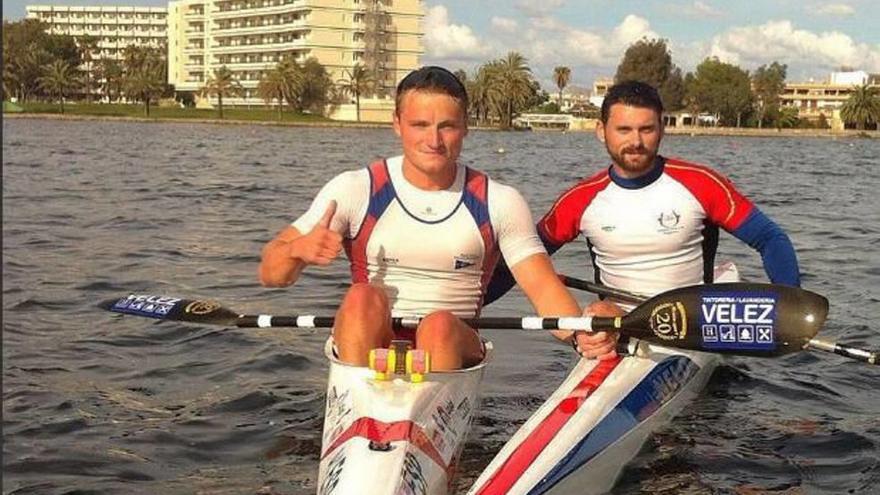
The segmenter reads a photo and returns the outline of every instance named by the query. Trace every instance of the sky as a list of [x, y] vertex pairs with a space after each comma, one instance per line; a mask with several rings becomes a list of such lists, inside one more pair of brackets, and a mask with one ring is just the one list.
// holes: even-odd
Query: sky
[[[472, 71], [481, 64], [515, 50], [524, 55], [537, 78], [545, 89], [553, 88], [552, 75], [554, 66], [565, 65], [572, 69], [571, 85], [589, 88], [596, 77], [612, 77], [627, 46], [644, 37], [666, 39], [675, 64], [688, 72], [710, 55], [749, 70], [774, 61], [788, 64], [788, 81], [826, 80], [831, 72], [843, 66], [880, 74], [880, 1], [876, 0], [559, 0], [425, 0], [425, 53], [421, 62]], [[165, 6], [167, 2], [159, 0], [45, 0], [36, 2], [24, 0], [3, 0], [3, 18], [13, 20], [23, 18], [27, 4]]]

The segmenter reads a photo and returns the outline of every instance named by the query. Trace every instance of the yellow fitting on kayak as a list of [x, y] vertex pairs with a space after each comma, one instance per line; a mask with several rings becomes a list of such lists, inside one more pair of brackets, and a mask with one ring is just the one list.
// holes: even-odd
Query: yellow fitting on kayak
[[622, 326], [622, 317], [618, 317], [620, 316], [614, 318], [614, 328], [621, 328]]
[[370, 350], [368, 356], [368, 367], [375, 371], [374, 380], [386, 380], [390, 378], [390, 375], [394, 374], [394, 370], [396, 362], [396, 353], [392, 350], [381, 348]]
[[406, 354], [406, 372], [410, 377], [410, 381], [413, 383], [421, 383], [424, 379], [424, 375], [430, 372], [430, 356], [428, 352], [423, 350], [409, 350]]

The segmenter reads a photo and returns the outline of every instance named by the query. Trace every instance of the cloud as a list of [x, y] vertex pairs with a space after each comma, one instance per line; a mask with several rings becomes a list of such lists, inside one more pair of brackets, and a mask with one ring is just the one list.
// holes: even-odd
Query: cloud
[[850, 16], [855, 14], [855, 10], [851, 5], [840, 3], [835, 4], [824, 4], [816, 8], [809, 8], [808, 11], [817, 15], [844, 16]]
[[514, 19], [503, 17], [491, 17], [491, 24], [492, 28], [503, 32], [512, 33], [517, 31], [519, 27], [519, 23]]
[[790, 20], [780, 20], [754, 26], [736, 27], [712, 39], [708, 51], [708, 56], [715, 56], [724, 61], [748, 67], [755, 66], [776, 60], [793, 65], [820, 67], [827, 70], [834, 70], [842, 65], [870, 71], [880, 71], [880, 45], [871, 45], [854, 41], [850, 36], [836, 31], [817, 33], [802, 29], [796, 29]]
[[520, 0], [516, 3], [516, 7], [525, 14], [530, 17], [542, 17], [547, 16], [564, 5], [566, 0]]
[[685, 14], [691, 17], [702, 18], [714, 18], [721, 17], [725, 14], [723, 12], [701, 1], [698, 0], [683, 8]]
[[480, 40], [469, 26], [462, 24], [451, 24], [446, 6], [436, 6], [428, 9], [424, 21], [425, 34], [424, 39], [427, 56], [431, 58], [457, 60], [469, 60], [485, 58], [490, 53], [485, 42]]
[[659, 37], [651, 28], [647, 19], [634, 15], [628, 15], [621, 22], [609, 32], [587, 30], [575, 28], [555, 18], [549, 17], [533, 19], [527, 28], [514, 39], [505, 40], [515, 49], [526, 55], [530, 60], [549, 67], [557, 65], [578, 65], [583, 64], [607, 67], [611, 66], [616, 67], [626, 48], [632, 43], [644, 37], [653, 38]]

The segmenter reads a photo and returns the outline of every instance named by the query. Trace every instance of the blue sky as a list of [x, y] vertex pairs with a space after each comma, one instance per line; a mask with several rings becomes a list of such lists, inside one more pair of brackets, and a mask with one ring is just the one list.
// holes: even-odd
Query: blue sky
[[[425, 62], [472, 70], [480, 64], [514, 50], [524, 54], [545, 88], [551, 87], [550, 75], [554, 66], [565, 65], [572, 67], [574, 85], [589, 87], [595, 77], [612, 76], [626, 47], [643, 36], [667, 38], [676, 64], [688, 72], [707, 56], [715, 56], [749, 70], [775, 60], [789, 65], [789, 80], [824, 79], [841, 64], [880, 74], [880, 0], [724, 0], [425, 0]], [[58, 0], [60, 5], [167, 5], [163, 0]], [[6, 0], [2, 3], [4, 20], [24, 17], [24, 5], [51, 1]]]

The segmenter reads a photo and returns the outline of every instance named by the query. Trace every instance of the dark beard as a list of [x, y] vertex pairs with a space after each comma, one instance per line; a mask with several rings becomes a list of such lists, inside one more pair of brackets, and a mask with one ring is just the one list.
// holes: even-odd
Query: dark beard
[[[613, 162], [622, 170], [636, 177], [643, 175], [651, 170], [658, 154], [655, 153], [646, 154], [649, 150], [643, 149], [626, 148], [619, 153], [609, 149], [606, 144], [606, 148]], [[638, 163], [626, 162], [625, 157], [626, 153], [638, 152], [642, 153]]]

